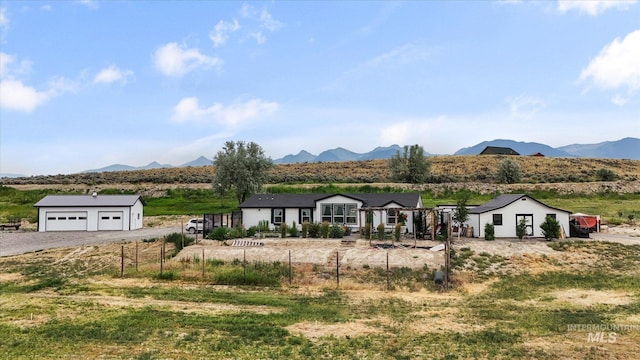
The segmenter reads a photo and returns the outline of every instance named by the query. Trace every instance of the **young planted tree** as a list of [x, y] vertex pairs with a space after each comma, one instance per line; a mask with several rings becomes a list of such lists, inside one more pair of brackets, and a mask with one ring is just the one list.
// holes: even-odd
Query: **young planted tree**
[[462, 230], [462, 226], [469, 218], [469, 211], [467, 207], [467, 202], [469, 197], [467, 194], [463, 194], [457, 201], [455, 212], [453, 216], [453, 221], [458, 224], [458, 240], [460, 240], [460, 234]]
[[388, 164], [389, 170], [393, 181], [416, 184], [425, 182], [429, 174], [431, 163], [426, 157], [423, 147], [416, 144], [411, 146], [404, 146], [404, 153], [400, 155], [400, 151], [397, 151], [395, 155], [389, 159]]
[[560, 225], [558, 221], [551, 216], [547, 216], [544, 222], [540, 224], [541, 231], [543, 236], [546, 240], [550, 240], [556, 238], [556, 239], [560, 237]]
[[518, 163], [510, 159], [505, 159], [499, 163], [496, 176], [499, 183], [512, 184], [520, 182], [522, 176], [521, 169]]
[[223, 195], [230, 190], [234, 190], [239, 203], [243, 202], [251, 195], [259, 192], [263, 184], [267, 182], [268, 178], [268, 173], [273, 165], [271, 159], [265, 156], [262, 148], [254, 142], [250, 142], [246, 144], [242, 141], [227, 141], [222, 150], [218, 152], [214, 158], [215, 174], [212, 182], [214, 190], [218, 194]]
[[525, 218], [521, 218], [519, 222], [516, 225], [516, 235], [518, 238], [518, 239], [522, 240], [526, 234], [526, 231], [527, 223]]

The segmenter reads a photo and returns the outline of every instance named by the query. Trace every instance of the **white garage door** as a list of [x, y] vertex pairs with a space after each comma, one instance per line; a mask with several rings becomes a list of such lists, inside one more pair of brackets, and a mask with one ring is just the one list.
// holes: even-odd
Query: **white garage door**
[[123, 230], [123, 212], [119, 211], [99, 211], [98, 214], [98, 230], [102, 231], [103, 230]]
[[87, 231], [87, 212], [46, 212], [45, 231]]

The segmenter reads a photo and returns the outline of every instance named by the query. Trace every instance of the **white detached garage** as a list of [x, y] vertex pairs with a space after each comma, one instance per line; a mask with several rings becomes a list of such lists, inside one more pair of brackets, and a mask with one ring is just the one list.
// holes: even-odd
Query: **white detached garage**
[[38, 210], [38, 232], [59, 231], [127, 231], [143, 228], [143, 209], [144, 203], [140, 195], [97, 195], [49, 195], [42, 199], [34, 205]]

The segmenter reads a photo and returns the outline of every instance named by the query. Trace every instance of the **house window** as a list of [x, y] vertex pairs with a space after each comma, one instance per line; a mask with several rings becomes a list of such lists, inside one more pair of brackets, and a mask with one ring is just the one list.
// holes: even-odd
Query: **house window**
[[274, 225], [278, 225], [284, 222], [285, 221], [284, 216], [284, 209], [282, 208], [276, 208], [272, 209], [272, 222]]
[[395, 209], [391, 209], [387, 210], [387, 224], [395, 224], [397, 219], [397, 216], [401, 214], [401, 213], [399, 210]]
[[556, 220], [556, 215], [555, 213], [553, 214], [546, 214], [546, 217], [549, 217], [553, 219], [554, 220]]
[[357, 204], [321, 204], [322, 217], [322, 221], [337, 224], [357, 224]]
[[498, 226], [502, 225], [503, 224], [502, 219], [502, 214], [493, 214], [493, 225]]
[[311, 218], [312, 210], [310, 209], [301, 209], [300, 211], [300, 215], [299, 222], [301, 223], [308, 222], [306, 223], [311, 223], [312, 221], [312, 216]]

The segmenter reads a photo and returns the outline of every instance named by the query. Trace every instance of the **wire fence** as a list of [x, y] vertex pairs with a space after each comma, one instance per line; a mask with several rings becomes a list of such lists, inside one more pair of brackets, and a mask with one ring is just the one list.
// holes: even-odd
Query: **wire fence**
[[293, 286], [314, 285], [341, 288], [373, 288], [389, 290], [400, 289], [418, 290], [422, 288], [440, 289], [439, 275], [445, 264], [443, 251], [432, 251], [429, 246], [416, 246], [384, 243], [376, 244], [339, 241], [318, 246], [310, 242], [290, 248], [286, 246], [266, 246], [261, 242], [248, 242], [232, 246], [213, 246], [204, 244], [192, 245], [185, 248], [178, 255], [172, 244], [161, 242], [152, 246], [140, 246], [138, 242], [121, 245], [119, 257], [119, 276], [124, 277], [151, 277], [164, 280], [202, 281], [216, 285]]

